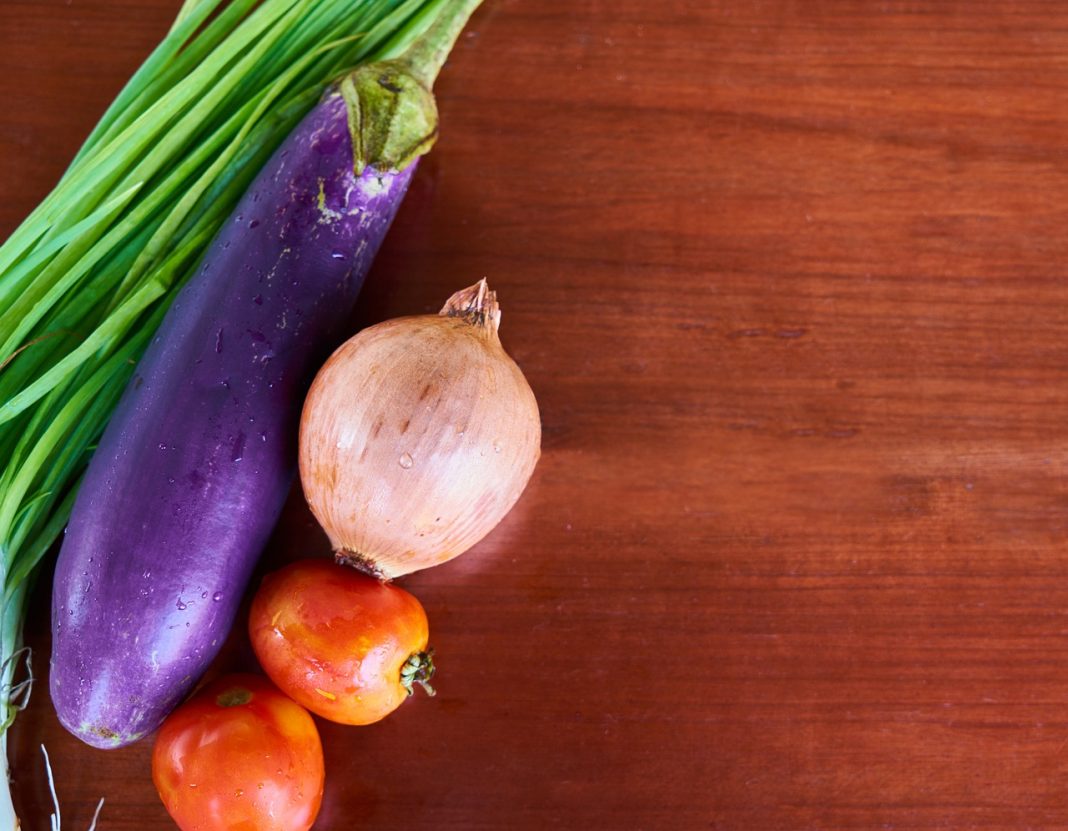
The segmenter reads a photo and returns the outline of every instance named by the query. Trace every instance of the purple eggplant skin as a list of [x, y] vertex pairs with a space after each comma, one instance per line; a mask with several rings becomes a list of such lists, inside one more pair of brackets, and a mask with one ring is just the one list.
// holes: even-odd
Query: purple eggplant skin
[[61, 723], [84, 742], [103, 749], [128, 745], [155, 729], [190, 690], [217, 653], [229, 631], [256, 562], [276, 522], [295, 475], [298, 424], [304, 394], [318, 366], [345, 335], [344, 327], [364, 278], [407, 189], [415, 164], [385, 174], [366, 166], [356, 175], [347, 106], [337, 90], [324, 97], [271, 157], [209, 249], [198, 271], [181, 291], [141, 361], [92, 458], [62, 544], [53, 585], [51, 696]]

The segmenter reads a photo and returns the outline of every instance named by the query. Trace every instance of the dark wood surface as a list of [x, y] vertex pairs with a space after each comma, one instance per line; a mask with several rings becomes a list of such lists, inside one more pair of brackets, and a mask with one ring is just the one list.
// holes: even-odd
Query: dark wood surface
[[[439, 82], [444, 138], [424, 165], [370, 281], [359, 313], [363, 322], [437, 308], [451, 291], [487, 275], [503, 300], [503, 340], [530, 378], [542, 408], [545, 453], [525, 497], [490, 538], [459, 560], [403, 581], [426, 605], [441, 666], [437, 699], [415, 698], [382, 724], [362, 729], [322, 725], [329, 776], [319, 829], [1068, 829], [1068, 6], [1040, 0], [882, 3], [840, 0], [488, 0]], [[5, 234], [48, 190], [97, 116], [168, 25], [175, 0], [3, 0], [0, 10], [0, 228]], [[29, 829], [46, 829], [48, 800], [38, 744], [51, 749], [67, 828], [85, 828], [97, 796], [107, 796], [100, 831], [171, 828], [149, 780], [149, 743], [110, 753], [83, 748], [57, 726], [43, 682], [11, 735], [17, 801]], [[295, 495], [267, 562], [324, 550], [324, 542]], [[38, 591], [30, 631], [42, 676], [47, 652], [47, 591]], [[220, 665], [249, 661], [239, 636]]]

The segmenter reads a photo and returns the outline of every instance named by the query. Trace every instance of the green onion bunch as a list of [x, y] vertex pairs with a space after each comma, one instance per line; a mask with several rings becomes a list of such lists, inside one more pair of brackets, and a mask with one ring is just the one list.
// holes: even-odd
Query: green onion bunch
[[20, 660], [22, 622], [35, 568], [64, 528], [86, 463], [138, 360], [175, 296], [259, 169], [334, 79], [361, 62], [397, 55], [433, 21], [444, 0], [186, 0], [171, 30], [111, 105], [54, 189], [0, 248], [0, 581], [4, 587], [0, 617], [0, 733], [8, 727], [29, 688]]

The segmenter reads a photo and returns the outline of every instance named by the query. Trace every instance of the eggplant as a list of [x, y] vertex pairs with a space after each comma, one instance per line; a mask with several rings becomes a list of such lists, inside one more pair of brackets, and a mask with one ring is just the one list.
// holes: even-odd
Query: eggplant
[[231, 626], [257, 560], [275, 524], [295, 475], [298, 424], [303, 397], [318, 366], [341, 340], [360, 285], [407, 189], [416, 161], [437, 139], [437, 111], [430, 88], [444, 59], [478, 0], [459, 0], [448, 7], [403, 57], [359, 68], [322, 99], [270, 159], [210, 247], [197, 273], [179, 294], [135, 372], [91, 460], [62, 543], [53, 584], [51, 694], [61, 724], [88, 744], [103, 748], [123, 747], [155, 729], [195, 684], [219, 650]]

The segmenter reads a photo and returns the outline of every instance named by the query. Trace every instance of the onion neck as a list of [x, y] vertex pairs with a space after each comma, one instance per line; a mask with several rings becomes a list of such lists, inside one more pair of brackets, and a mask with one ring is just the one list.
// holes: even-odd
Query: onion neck
[[479, 282], [452, 295], [439, 313], [442, 316], [458, 318], [494, 337], [498, 334], [501, 313], [495, 292], [489, 289], [487, 281], [484, 277]]

